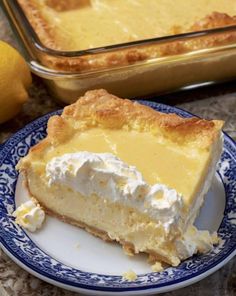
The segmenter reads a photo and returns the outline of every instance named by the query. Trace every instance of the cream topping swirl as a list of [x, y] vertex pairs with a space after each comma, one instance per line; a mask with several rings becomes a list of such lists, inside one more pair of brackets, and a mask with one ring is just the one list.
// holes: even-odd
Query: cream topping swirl
[[96, 194], [99, 197], [114, 202], [122, 203], [139, 210], [162, 224], [167, 230], [172, 225], [177, 223], [180, 218], [180, 214], [183, 203], [181, 195], [174, 190], [169, 188], [163, 184], [158, 184], [150, 185], [146, 183], [141, 173], [137, 170], [135, 166], [130, 166], [114, 155], [110, 153], [95, 153], [84, 151], [83, 152], [71, 153], [65, 154], [61, 156], [52, 158], [47, 164], [46, 169], [46, 175], [50, 187], [53, 184], [62, 184], [68, 187], [86, 197]]
[[17, 208], [13, 213], [13, 215], [16, 219], [16, 223], [28, 230], [32, 232], [33, 232], [40, 228], [42, 225], [45, 218], [45, 214], [43, 210], [32, 201], [31, 200], [24, 203]]

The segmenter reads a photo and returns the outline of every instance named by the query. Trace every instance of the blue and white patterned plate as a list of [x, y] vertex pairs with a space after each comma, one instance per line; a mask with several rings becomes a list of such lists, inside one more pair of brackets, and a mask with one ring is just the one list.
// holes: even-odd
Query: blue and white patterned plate
[[[123, 254], [121, 248], [118, 244], [108, 244], [90, 235], [84, 231], [47, 216], [46, 225], [39, 231], [33, 234], [29, 233], [18, 226], [11, 215], [17, 205], [27, 198], [15, 168], [19, 158], [25, 156], [29, 148], [45, 137], [46, 133], [46, 126], [48, 118], [59, 111], [44, 116], [27, 125], [8, 140], [0, 150], [0, 242], [3, 249], [15, 262], [34, 275], [46, 281], [64, 288], [92, 295], [109, 295], [119, 293], [123, 295], [144, 295], [173, 290], [196, 282], [217, 270], [232, 258], [236, 253], [236, 145], [230, 137], [224, 134], [224, 151], [218, 166], [218, 174], [214, 181], [198, 220], [198, 226], [212, 231], [218, 229], [218, 233], [221, 238], [221, 243], [210, 252], [203, 255], [195, 255], [190, 259], [183, 262], [176, 268], [171, 267], [159, 273], [151, 271], [143, 256], [135, 256], [131, 258]], [[162, 112], [178, 114], [185, 117], [193, 116], [182, 110], [164, 105], [146, 101], [142, 103]], [[132, 283], [122, 279], [122, 273], [131, 268], [139, 275]]]

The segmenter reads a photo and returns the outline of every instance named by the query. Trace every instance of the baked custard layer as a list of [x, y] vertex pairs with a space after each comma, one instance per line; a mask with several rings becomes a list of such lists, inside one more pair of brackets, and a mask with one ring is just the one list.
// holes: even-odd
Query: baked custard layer
[[[75, 51], [128, 42], [176, 34], [205, 30], [213, 28], [236, 25], [236, 7], [233, 0], [201, 0], [197, 1], [191, 0], [187, 1], [181, 0], [152, 0], [148, 1], [142, 0], [67, 0], [17, 0], [21, 6], [30, 23], [43, 45], [51, 49], [62, 51]], [[234, 43], [236, 39], [236, 33], [231, 31], [215, 35], [204, 35], [194, 39], [182, 40], [178, 39], [172, 42], [147, 44], [143, 46], [137, 46], [104, 53], [103, 50], [96, 54], [79, 56], [71, 58], [44, 54], [39, 56], [40, 61], [49, 68], [70, 71], [86, 71], [111, 68], [133, 64], [137, 62], [173, 55]]]
[[66, 153], [74, 153], [78, 151], [84, 151], [102, 153], [113, 153], [126, 163], [134, 166], [141, 172], [146, 182], [150, 184], [161, 183], [175, 189], [184, 196], [185, 201], [187, 205], [191, 204], [192, 200], [202, 181], [199, 177], [202, 173], [202, 178], [205, 178], [205, 173], [207, 170], [211, 155], [211, 151], [191, 148], [186, 149], [180, 145], [168, 143], [149, 132], [128, 131], [117, 129], [109, 129], [93, 128], [88, 130], [75, 134], [69, 141], [61, 145], [46, 153], [42, 160], [44, 164], [50, 161], [53, 157], [62, 155]]
[[[173, 114], [165, 114], [157, 112], [150, 108], [128, 100], [123, 100], [109, 94], [104, 90], [97, 90], [88, 92], [74, 104], [65, 108], [61, 116], [52, 116], [48, 123], [48, 136], [42, 141], [30, 150], [29, 154], [19, 162], [18, 169], [24, 173], [28, 189], [32, 197], [50, 213], [56, 215], [62, 219], [89, 229], [97, 229], [97, 235], [115, 240], [125, 245], [130, 244], [135, 253], [144, 252], [152, 254], [164, 261], [173, 265], [179, 264], [180, 258], [175, 243], [193, 222], [209, 188], [222, 147], [220, 131], [223, 123], [219, 121], [209, 121], [196, 118], [185, 119]], [[132, 205], [132, 196], [128, 197], [131, 201], [120, 200], [116, 198], [113, 202], [105, 197], [94, 194], [85, 196], [74, 190], [69, 184], [75, 185], [77, 175], [73, 173], [74, 163], [63, 162], [51, 172], [59, 176], [56, 183], [50, 182], [47, 173], [47, 166], [54, 159], [84, 151], [88, 153], [109, 153], [116, 156], [130, 166], [135, 166], [149, 185], [160, 183], [174, 189], [174, 193], [170, 192], [169, 201], [173, 200], [175, 192], [181, 195], [182, 201], [178, 198], [179, 205], [176, 213], [171, 212], [167, 228], [161, 221], [166, 221], [165, 216], [152, 218], [147, 211], [142, 211], [137, 207]], [[156, 195], [153, 210], [159, 209], [161, 214], [169, 206], [168, 199], [162, 203], [163, 196]], [[144, 194], [136, 196], [136, 202], [145, 209]], [[89, 174], [88, 167], [82, 165], [81, 171]], [[64, 178], [71, 178], [68, 183], [59, 182]], [[116, 186], [124, 186], [117, 183]]]
[[[62, 50], [80, 50], [116, 44], [170, 35], [189, 31], [193, 24], [206, 16], [215, 12], [226, 13], [230, 16], [236, 15], [236, 6], [234, 0], [200, 0], [196, 1], [174, 0], [94, 0], [73, 1], [35, 0], [27, 1], [19, 0], [24, 6], [31, 5], [37, 9], [42, 18], [47, 24], [48, 28], [48, 32], [52, 34], [56, 44]], [[43, 39], [45, 36], [39, 36]]]
[[89, 197], [85, 197], [80, 194], [64, 186], [53, 186], [49, 189], [45, 180], [40, 182], [38, 180], [38, 174], [33, 171], [29, 171], [26, 177], [28, 184], [28, 188], [31, 194], [34, 198], [48, 214], [55, 216], [68, 223], [84, 228], [91, 233], [108, 241], [117, 241], [125, 248], [130, 245], [130, 254], [134, 253], [145, 252], [156, 255], [156, 259], [172, 265], [178, 265], [180, 261], [176, 249], [172, 243], [167, 239], [164, 227], [144, 214], [131, 207], [125, 206], [119, 203], [110, 202], [94, 195]]

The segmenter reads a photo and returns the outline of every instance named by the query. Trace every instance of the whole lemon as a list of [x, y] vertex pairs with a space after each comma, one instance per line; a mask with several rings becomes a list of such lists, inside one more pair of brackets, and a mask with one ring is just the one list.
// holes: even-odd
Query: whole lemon
[[29, 68], [27, 64], [23, 58], [18, 52], [18, 51], [6, 43], [0, 40], [0, 124], [14, 117], [21, 109], [22, 105], [28, 98], [27, 88], [29, 87], [32, 81], [31, 74]]

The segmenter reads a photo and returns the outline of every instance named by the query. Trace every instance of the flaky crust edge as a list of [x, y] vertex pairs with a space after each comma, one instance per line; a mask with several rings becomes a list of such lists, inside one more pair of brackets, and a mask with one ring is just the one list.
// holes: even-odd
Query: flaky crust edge
[[[170, 55], [176, 55], [204, 48], [209, 48], [214, 46], [225, 45], [236, 41], [236, 32], [230, 32], [228, 33], [220, 34], [220, 36], [210, 36], [202, 38], [193, 39], [189, 41], [176, 41], [166, 44], [160, 45], [148, 45], [142, 48], [128, 48], [130, 49], [109, 53], [104, 53], [97, 55], [89, 55], [72, 59], [70, 58], [59, 57], [59, 58], [48, 55], [42, 55], [41, 59], [43, 64], [54, 69], [68, 71], [90, 71], [104, 69], [119, 66], [131, 65], [137, 62], [144, 61], [150, 58], [164, 57]], [[54, 37], [53, 30], [47, 22], [34, 1], [24, 0], [17, 0], [34, 30], [43, 44], [47, 48], [64, 51], [56, 41]], [[189, 28], [182, 28], [178, 26], [173, 27], [170, 35], [204, 30], [232, 25], [236, 25], [236, 16], [230, 16], [224, 13], [216, 12], [212, 12], [212, 14], [206, 16], [195, 23]]]
[[213, 143], [219, 136], [224, 122], [220, 120], [210, 120], [200, 119], [196, 117], [188, 118], [184, 118], [174, 114], [160, 113], [149, 107], [127, 99], [122, 99], [110, 94], [104, 89], [87, 91], [84, 96], [79, 98], [75, 103], [65, 107], [61, 115], [56, 115], [49, 118], [47, 129], [47, 137], [30, 149], [29, 154], [20, 160], [17, 169], [21, 169], [29, 166], [32, 158], [40, 158], [49, 147], [55, 147], [70, 140], [76, 134], [92, 128], [113, 129], [119, 129], [128, 131], [149, 132], [155, 136], [163, 138], [168, 143], [174, 143], [177, 145], [185, 147], [188, 146], [195, 149], [211, 149]]

